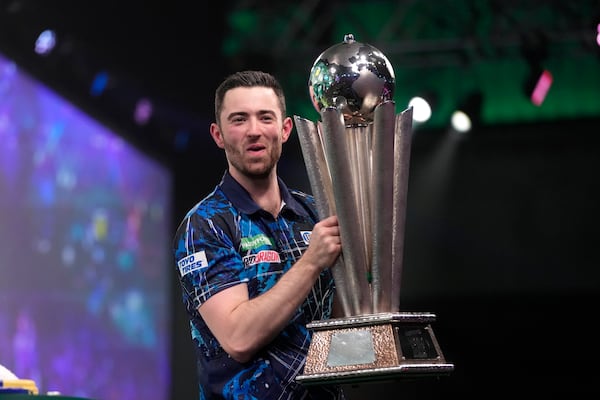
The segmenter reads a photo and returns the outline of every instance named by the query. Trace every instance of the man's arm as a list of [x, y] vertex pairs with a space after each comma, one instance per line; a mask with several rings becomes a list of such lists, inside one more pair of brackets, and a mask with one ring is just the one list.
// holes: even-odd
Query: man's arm
[[227, 289], [214, 295], [199, 307], [199, 313], [226, 352], [239, 362], [247, 362], [261, 348], [272, 340], [286, 325], [293, 314], [309, 294], [321, 271], [334, 264], [341, 251], [339, 229], [336, 216], [331, 216], [317, 223], [313, 228], [309, 245], [305, 253], [280, 279], [270, 290], [255, 298], [249, 299], [247, 285], [241, 284]]

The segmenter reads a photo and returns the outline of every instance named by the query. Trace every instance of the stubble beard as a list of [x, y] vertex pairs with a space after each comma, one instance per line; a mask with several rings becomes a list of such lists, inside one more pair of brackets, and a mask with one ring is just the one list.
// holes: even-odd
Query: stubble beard
[[263, 179], [268, 178], [274, 169], [281, 154], [281, 150], [277, 151], [272, 148], [265, 158], [261, 159], [260, 164], [263, 164], [259, 167], [257, 166], [258, 162], [245, 158], [244, 154], [231, 147], [226, 145], [225, 150], [230, 156], [229, 161], [233, 167], [243, 175], [253, 179]]

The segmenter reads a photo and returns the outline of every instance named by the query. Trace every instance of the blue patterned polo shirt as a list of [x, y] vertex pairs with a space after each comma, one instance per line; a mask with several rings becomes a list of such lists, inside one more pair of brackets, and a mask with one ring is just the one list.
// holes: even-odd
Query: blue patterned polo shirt
[[272, 288], [278, 280], [300, 257], [307, 248], [312, 229], [318, 218], [313, 197], [304, 193], [288, 189], [279, 178], [279, 185], [284, 205], [277, 219], [259, 207], [246, 192], [226, 171], [221, 182], [213, 191], [190, 210], [178, 228], [174, 241], [174, 254], [182, 289], [183, 301], [190, 319], [191, 333], [197, 352], [200, 400], [225, 399], [245, 400], [256, 399], [339, 399], [341, 395], [335, 387], [305, 386], [295, 381], [295, 377], [302, 372], [312, 333], [305, 327], [310, 321], [330, 318], [334, 292], [333, 278], [329, 269], [322, 272], [310, 294], [281, 333], [250, 362], [238, 363], [224, 351], [197, 311], [198, 307], [217, 292], [241, 283], [247, 283], [251, 299]]

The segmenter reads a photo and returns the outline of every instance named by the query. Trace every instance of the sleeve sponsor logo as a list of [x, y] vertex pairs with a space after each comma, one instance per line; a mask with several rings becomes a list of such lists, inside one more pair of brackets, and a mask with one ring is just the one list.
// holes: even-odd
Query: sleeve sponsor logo
[[302, 231], [300, 232], [303, 242], [307, 245], [309, 244], [312, 231]]
[[205, 251], [200, 251], [185, 257], [178, 261], [178, 266], [181, 277], [189, 273], [199, 270], [208, 266], [208, 264], [206, 256]]
[[241, 239], [241, 248], [245, 251], [258, 248], [258, 247], [266, 245], [269, 246], [273, 246], [273, 241], [264, 234], [261, 234], [250, 237], [246, 237]]
[[245, 267], [254, 265], [265, 262], [270, 263], [277, 263], [281, 262], [278, 252], [271, 250], [264, 250], [254, 254], [243, 257], [243, 262]]

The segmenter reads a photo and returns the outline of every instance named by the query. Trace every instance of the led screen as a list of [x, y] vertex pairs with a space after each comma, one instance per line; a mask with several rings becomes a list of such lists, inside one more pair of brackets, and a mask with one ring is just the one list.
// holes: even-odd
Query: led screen
[[21, 70], [14, 62], [0, 55], [0, 363], [22, 379], [34, 379], [41, 393], [56, 391], [66, 395], [102, 400], [119, 399], [167, 399], [169, 383], [169, 277], [172, 176], [167, 168]]

